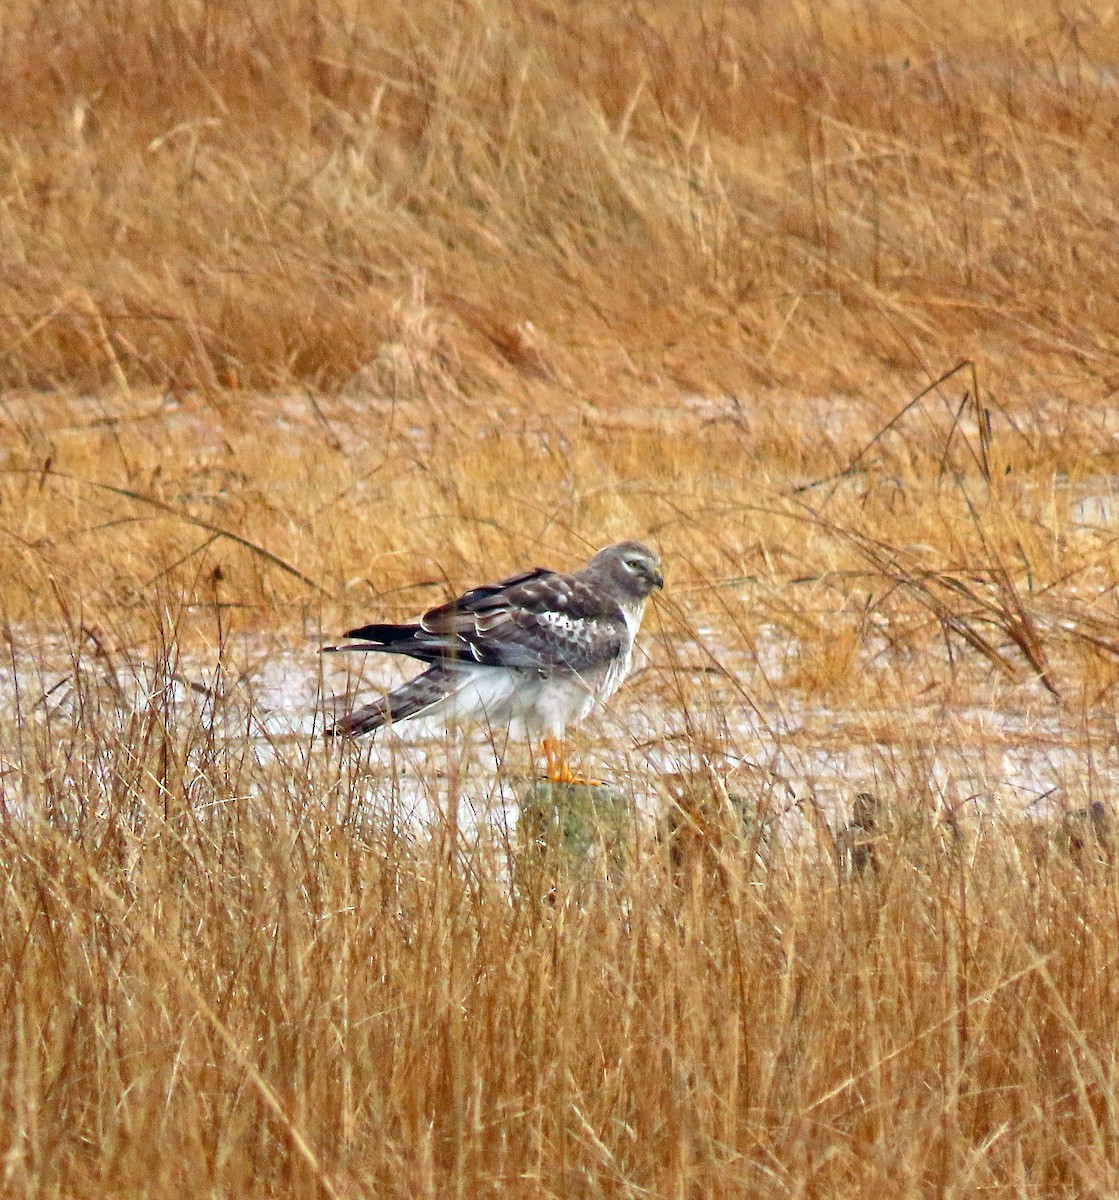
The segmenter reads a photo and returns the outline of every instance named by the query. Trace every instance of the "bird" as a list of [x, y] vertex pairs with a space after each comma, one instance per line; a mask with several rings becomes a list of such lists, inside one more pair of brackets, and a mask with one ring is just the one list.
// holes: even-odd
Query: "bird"
[[411, 718], [431, 718], [447, 725], [476, 721], [495, 728], [507, 725], [513, 737], [542, 738], [549, 782], [584, 783], [569, 767], [564, 739], [567, 727], [582, 720], [614, 694], [630, 670], [635, 641], [649, 596], [665, 586], [659, 555], [640, 542], [627, 539], [599, 550], [582, 569], [567, 575], [540, 566], [472, 589], [405, 624], [373, 623], [347, 631], [347, 644], [325, 648], [329, 651], [377, 652], [411, 657], [430, 665], [420, 675], [336, 721], [327, 736], [354, 737]]

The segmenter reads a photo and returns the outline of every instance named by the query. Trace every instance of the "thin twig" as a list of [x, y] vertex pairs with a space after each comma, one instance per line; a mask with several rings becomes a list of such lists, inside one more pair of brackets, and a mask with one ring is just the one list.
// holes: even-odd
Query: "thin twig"
[[[237, 533], [201, 519], [163, 500], [132, 489], [85, 478], [52, 469], [43, 472], [48, 476], [86, 486], [146, 504], [214, 535], [234, 542], [300, 581], [323, 596], [331, 597], [331, 593], [323, 586], [268, 549]], [[40, 468], [11, 468], [7, 473], [40, 475]]]

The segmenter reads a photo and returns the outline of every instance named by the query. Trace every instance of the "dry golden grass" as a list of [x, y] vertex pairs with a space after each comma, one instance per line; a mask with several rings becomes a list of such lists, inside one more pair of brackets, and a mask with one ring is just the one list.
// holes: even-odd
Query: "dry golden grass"
[[[1115, 501], [1119, 304], [1119, 21], [1107, 6], [823, 3], [464, 4], [0, 1], [0, 616], [9, 661], [0, 680], [0, 1191], [41, 1196], [1101, 1196], [1119, 1188], [1119, 879], [1109, 791], [1116, 776], [1119, 627]], [[663, 552], [670, 588], [646, 627], [650, 660], [581, 749], [639, 808], [669, 796], [668, 823], [636, 818], [624, 874], [518, 890], [510, 815], [526, 760], [510, 747], [496, 776], [477, 744], [325, 746], [306, 727], [270, 725], [250, 659], [312, 665], [320, 641], [360, 617], [408, 615], [448, 590], [537, 561], [566, 566], [618, 536], [644, 536]], [[999, 808], [1025, 755], [1043, 761], [1054, 793]], [[325, 705], [311, 682], [292, 703]]]
[[[560, 878], [550, 901], [505, 883], [510, 840], [499, 819], [469, 837], [453, 816], [460, 799], [480, 803], [490, 784], [469, 769], [456, 783], [429, 781], [435, 814], [423, 828], [394, 821], [391, 790], [348, 757], [290, 742], [259, 766], [239, 739], [214, 734], [221, 710], [172, 711], [159, 687], [116, 728], [90, 690], [69, 720], [24, 720], [15, 792], [42, 820], [9, 810], [3, 825], [5, 1021], [2, 1082], [6, 1190], [35, 1195], [751, 1195], [1108, 1195], [1114, 1183], [1117, 881], [1106, 841], [1038, 840], [1040, 827], [1005, 818], [960, 829], [922, 817], [928, 794], [891, 797], [902, 813], [872, 830], [873, 866], [854, 867], [828, 834], [786, 847], [746, 826], [741, 843], [710, 837], [695, 876], [671, 847], [635, 830], [639, 846], [624, 877], [574, 891]], [[763, 820], [778, 798], [755, 787], [754, 808]], [[172, 687], [170, 648], [153, 682]]]

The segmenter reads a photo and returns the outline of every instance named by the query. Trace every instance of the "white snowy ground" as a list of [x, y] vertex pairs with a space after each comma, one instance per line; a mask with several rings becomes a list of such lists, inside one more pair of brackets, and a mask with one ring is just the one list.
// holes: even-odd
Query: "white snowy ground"
[[[534, 770], [526, 748], [480, 730], [447, 733], [409, 722], [356, 742], [338, 743], [322, 736], [333, 714], [399, 681], [413, 665], [371, 656], [320, 655], [317, 645], [281, 649], [247, 637], [227, 644], [220, 660], [186, 656], [161, 664], [136, 652], [111, 658], [89, 643], [77, 654], [18, 633], [9, 668], [0, 679], [0, 788], [6, 811], [22, 808], [20, 775], [47, 754], [88, 759], [73, 786], [89, 790], [83, 804], [110, 804], [122, 767], [118, 757], [144, 713], [153, 710], [187, 736], [199, 774], [211, 779], [225, 756], [224, 777], [241, 779], [247, 795], [297, 777], [333, 780], [321, 802], [389, 811], [394, 824], [418, 824], [446, 813], [451, 796], [458, 797], [456, 816], [464, 830], [488, 821], [507, 829], [515, 825], [516, 799]], [[921, 806], [942, 814], [989, 816], [1013, 813], [1043, 817], [1114, 794], [1119, 768], [1115, 722], [1106, 716], [1090, 727], [1034, 684], [993, 685], [988, 706], [843, 711], [809, 704], [779, 686], [782, 667], [797, 655], [793, 639], [778, 630], [763, 630], [754, 657], [688, 653], [688, 643], [676, 644], [673, 661], [698, 663], [716, 655], [723, 672], [705, 676], [683, 711], [666, 698], [665, 670], [647, 658], [606, 709], [590, 719], [577, 744], [577, 766], [631, 795], [637, 811], [652, 817], [658, 805], [657, 780], [667, 773], [696, 770], [698, 743], [714, 754], [730, 788], [764, 799], [792, 836], [808, 826], [808, 802], [840, 822], [857, 791], [909, 791]], [[83, 741], [82, 729], [99, 731]]]

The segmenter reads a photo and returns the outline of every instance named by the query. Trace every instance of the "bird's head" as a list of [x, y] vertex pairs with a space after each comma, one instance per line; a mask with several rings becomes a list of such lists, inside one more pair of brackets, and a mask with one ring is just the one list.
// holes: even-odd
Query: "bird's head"
[[651, 549], [639, 542], [630, 540], [614, 544], [601, 550], [590, 560], [586, 571], [607, 578], [626, 599], [642, 602], [655, 590], [663, 588], [664, 580], [659, 556]]

